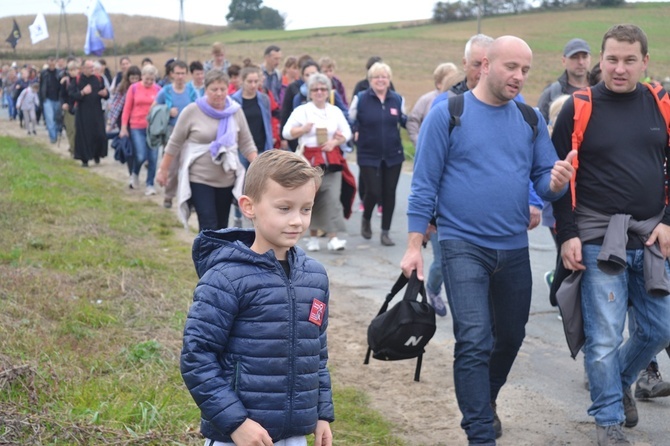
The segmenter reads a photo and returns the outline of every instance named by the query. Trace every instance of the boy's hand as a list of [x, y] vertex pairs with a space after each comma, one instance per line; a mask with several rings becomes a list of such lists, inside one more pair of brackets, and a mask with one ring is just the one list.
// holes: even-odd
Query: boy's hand
[[248, 418], [230, 435], [236, 446], [273, 446], [273, 442], [267, 431], [258, 423]]
[[314, 446], [332, 446], [332, 433], [330, 427], [329, 422], [324, 420], [318, 420], [316, 428], [314, 433], [315, 439]]

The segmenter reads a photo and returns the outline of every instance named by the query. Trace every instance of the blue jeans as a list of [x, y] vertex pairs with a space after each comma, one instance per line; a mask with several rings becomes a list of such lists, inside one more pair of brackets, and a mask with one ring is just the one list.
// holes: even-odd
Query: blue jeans
[[[670, 296], [652, 297], [645, 290], [643, 266], [644, 250], [626, 250], [627, 269], [619, 275], [608, 275], [597, 268], [597, 256], [602, 246], [585, 244], [582, 248], [583, 263], [586, 268], [581, 279], [582, 308], [586, 341], [584, 347], [586, 369], [589, 377], [592, 404], [588, 411], [598, 425], [605, 426], [622, 423], [625, 419], [622, 400], [624, 387], [630, 387], [642, 369], [646, 368], [653, 356], [668, 345], [670, 341]], [[634, 322], [634, 331], [630, 333], [630, 338], [622, 345], [626, 311], [631, 311]], [[666, 271], [670, 272], [666, 262]]]
[[57, 100], [45, 99], [44, 103], [42, 104], [43, 108], [44, 119], [46, 124], [51, 143], [56, 142], [58, 136], [61, 130], [60, 118], [61, 108], [61, 103]]
[[146, 182], [146, 186], [153, 186], [156, 172], [158, 153], [158, 149], [153, 149], [149, 147], [146, 141], [146, 129], [130, 129], [130, 135], [133, 147], [134, 153], [133, 173], [138, 176], [145, 161], [148, 161], [148, 169]]
[[433, 260], [430, 266], [429, 271], [428, 278], [425, 284], [427, 290], [435, 295], [439, 295], [443, 284], [442, 263], [442, 255], [437, 233], [433, 233], [430, 238], [433, 254]]
[[441, 240], [443, 274], [454, 326], [455, 345], [454, 354], [454, 380], [457, 399], [462, 415], [461, 427], [465, 430], [470, 445], [495, 445], [495, 436], [493, 428], [493, 413], [490, 403], [495, 401], [506, 379], [525, 336], [525, 328], [529, 315], [532, 287], [532, 279], [528, 249], [502, 250], [484, 248], [464, 241], [454, 240]]
[[5, 96], [8, 107], [8, 112], [10, 120], [12, 120], [16, 119], [17, 113], [16, 105], [11, 93], [12, 92], [3, 93], [4, 97]]

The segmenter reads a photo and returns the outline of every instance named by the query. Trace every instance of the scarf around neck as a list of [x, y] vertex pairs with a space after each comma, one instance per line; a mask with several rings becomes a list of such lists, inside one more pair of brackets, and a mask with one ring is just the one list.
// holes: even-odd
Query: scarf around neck
[[235, 130], [236, 126], [230, 123], [231, 118], [241, 107], [237, 102], [233, 101], [230, 97], [226, 97], [225, 105], [223, 110], [218, 110], [212, 107], [207, 101], [206, 96], [199, 98], [195, 101], [200, 110], [209, 117], [219, 120], [216, 138], [210, 145], [210, 154], [214, 157], [218, 156], [220, 147], [230, 147], [236, 143], [236, 134]]

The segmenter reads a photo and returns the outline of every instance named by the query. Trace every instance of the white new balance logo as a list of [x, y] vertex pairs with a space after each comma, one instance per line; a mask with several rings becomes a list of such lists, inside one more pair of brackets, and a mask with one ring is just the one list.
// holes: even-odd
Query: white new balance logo
[[423, 336], [424, 335], [418, 337], [418, 338], [414, 336], [410, 336], [404, 345], [407, 346], [418, 346], [421, 341], [423, 337]]

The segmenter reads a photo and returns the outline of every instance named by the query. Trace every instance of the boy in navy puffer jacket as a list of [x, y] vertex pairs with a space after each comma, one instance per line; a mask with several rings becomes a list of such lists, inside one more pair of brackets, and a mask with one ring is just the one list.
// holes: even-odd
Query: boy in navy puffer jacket
[[305, 159], [291, 152], [272, 150], [263, 153], [251, 163], [246, 175], [244, 195], [239, 198], [240, 210], [254, 223], [254, 230], [231, 228], [218, 231], [202, 231], [195, 240], [192, 255], [199, 279], [185, 326], [181, 365], [182, 376], [201, 412], [201, 432], [207, 439], [206, 446], [251, 445], [307, 446], [306, 435], [315, 434], [315, 446], [332, 446], [330, 424], [334, 419], [330, 376], [327, 368], [328, 278], [322, 265], [307, 256], [296, 244], [309, 226], [315, 195], [321, 182], [321, 171], [310, 166]]

